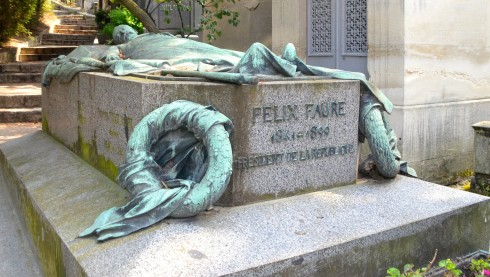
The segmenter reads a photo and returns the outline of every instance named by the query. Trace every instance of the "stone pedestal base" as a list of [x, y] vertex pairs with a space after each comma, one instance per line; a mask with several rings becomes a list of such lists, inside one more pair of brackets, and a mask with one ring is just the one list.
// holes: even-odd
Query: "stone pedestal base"
[[436, 248], [440, 259], [461, 256], [479, 249], [488, 249], [490, 238], [490, 198], [402, 176], [383, 182], [372, 181], [280, 199], [236, 207], [214, 209], [192, 218], [167, 220], [129, 236], [97, 244], [95, 238], [78, 239], [77, 235], [89, 225], [99, 213], [113, 206], [119, 206], [128, 201], [128, 193], [45, 133], [39, 132], [34, 134], [0, 145], [0, 172], [4, 179], [0, 186], [7, 185], [36, 247], [46, 276], [195, 276], [267, 276], [276, 275], [299, 276], [384, 276], [389, 266], [401, 267], [408, 262], [423, 267], [430, 261]]
[[238, 205], [335, 187], [354, 183], [357, 175], [358, 139], [359, 81], [344, 81], [319, 78], [261, 82], [257, 85], [236, 85], [208, 82], [201, 79], [175, 78], [162, 81], [131, 77], [119, 77], [106, 73], [80, 73], [70, 83], [62, 84], [54, 80], [48, 89], [43, 89], [43, 129], [73, 151], [112, 179], [116, 179], [118, 167], [124, 163], [127, 141], [135, 125], [147, 114], [164, 104], [177, 100], [188, 100], [204, 105], [211, 105], [231, 119], [235, 127], [230, 137], [234, 160], [233, 176], [228, 189], [219, 202], [224, 205]]

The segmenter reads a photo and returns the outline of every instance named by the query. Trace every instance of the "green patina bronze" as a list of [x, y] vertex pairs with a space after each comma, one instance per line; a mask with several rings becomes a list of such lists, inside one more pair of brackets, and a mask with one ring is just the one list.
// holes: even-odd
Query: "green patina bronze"
[[232, 171], [232, 153], [229, 135], [233, 126], [228, 118], [210, 107], [206, 107], [192, 102], [182, 100], [167, 104], [147, 115], [135, 128], [128, 142], [125, 164], [121, 167], [118, 179], [119, 184], [131, 193], [132, 198], [125, 206], [112, 208], [102, 213], [89, 228], [79, 235], [83, 237], [95, 234], [100, 241], [123, 236], [154, 224], [167, 217], [188, 217], [196, 215], [210, 208], [222, 195], [229, 181]]
[[[186, 101], [176, 101], [152, 112], [137, 125], [128, 143], [125, 165], [120, 168], [118, 182], [134, 196], [125, 206], [112, 208], [102, 213], [88, 229], [79, 236], [98, 235], [98, 241], [123, 236], [149, 226], [167, 217], [184, 217], [193, 216], [209, 208], [223, 193], [232, 172], [232, 155], [228, 134], [232, 125], [228, 118], [210, 108]], [[43, 85], [47, 87], [53, 77], [64, 83], [69, 82], [77, 73], [87, 71], [110, 71], [117, 75], [154, 71], [184, 77], [201, 77], [217, 81], [238, 84], [255, 84], [260, 79], [279, 76], [292, 78], [304, 76], [323, 76], [335, 79], [359, 80], [361, 84], [361, 99], [359, 133], [360, 141], [367, 139], [372, 153], [368, 162], [363, 164], [364, 171], [376, 170], [385, 177], [392, 178], [401, 173], [416, 176], [415, 171], [402, 162], [397, 146], [397, 138], [382, 112], [392, 113], [393, 105], [389, 99], [361, 73], [311, 66], [298, 59], [293, 44], [288, 44], [281, 56], [277, 56], [260, 43], [253, 44], [245, 53], [219, 48], [203, 43], [181, 38], [168, 34], [146, 34], [138, 36], [127, 26], [122, 25], [114, 30], [115, 41], [124, 42], [116, 46], [80, 47], [67, 56], [61, 56], [49, 62], [43, 75]]]

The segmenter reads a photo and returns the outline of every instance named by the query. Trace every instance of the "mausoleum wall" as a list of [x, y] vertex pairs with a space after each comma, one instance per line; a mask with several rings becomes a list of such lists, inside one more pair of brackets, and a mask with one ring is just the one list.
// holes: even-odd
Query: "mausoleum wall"
[[[222, 31], [222, 35], [212, 44], [221, 48], [230, 49], [241, 51], [246, 51], [250, 45], [256, 42], [260, 42], [269, 48], [272, 48], [272, 37], [273, 33], [272, 28], [272, 0], [242, 0], [237, 2], [234, 4], [224, 4], [232, 10], [240, 13], [239, 18], [240, 22], [238, 26], [233, 26], [228, 23], [226, 18], [219, 22], [219, 27]], [[203, 41], [207, 43], [207, 33], [205, 29], [203, 32]]]
[[406, 1], [389, 1], [373, 0], [368, 2], [368, 40], [369, 46], [368, 67], [372, 82], [380, 87], [395, 104], [395, 110], [390, 119], [399, 138], [400, 148], [403, 157], [411, 163], [422, 178], [430, 180], [441, 180], [460, 171], [472, 168], [473, 140], [472, 124], [490, 118], [490, 2], [483, 0], [460, 1], [456, 0]]

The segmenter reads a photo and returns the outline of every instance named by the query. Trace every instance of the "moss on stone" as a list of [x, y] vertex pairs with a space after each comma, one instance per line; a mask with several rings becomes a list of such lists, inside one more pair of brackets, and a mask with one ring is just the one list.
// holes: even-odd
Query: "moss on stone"
[[99, 155], [97, 149], [95, 139], [93, 139], [91, 143], [85, 142], [80, 135], [78, 140], [74, 147], [71, 148], [83, 159], [96, 168], [101, 172], [115, 182], [118, 174], [118, 167], [110, 160], [106, 158], [102, 155]]
[[118, 132], [111, 129], [109, 129], [109, 135], [112, 137], [117, 138], [119, 137], [119, 133]]
[[42, 115], [42, 130], [46, 132], [46, 133], [50, 133], [49, 131], [49, 127], [48, 120], [44, 113]]
[[8, 179], [7, 184], [12, 184], [18, 195], [18, 200], [17, 204], [23, 216], [25, 225], [38, 252], [37, 252], [41, 267], [46, 277], [47, 276], [66, 276], [65, 268], [64, 264], [62, 247], [60, 239], [56, 233], [51, 227], [48, 221], [43, 218], [37, 210], [38, 209], [32, 201], [28, 194], [28, 192], [18, 178], [12, 175], [13, 173], [9, 168], [5, 161], [2, 161], [4, 176]]

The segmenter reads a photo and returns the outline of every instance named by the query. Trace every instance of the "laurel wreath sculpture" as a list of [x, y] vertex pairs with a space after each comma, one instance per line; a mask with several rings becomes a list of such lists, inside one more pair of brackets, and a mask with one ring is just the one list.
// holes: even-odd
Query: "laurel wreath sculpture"
[[232, 171], [232, 152], [229, 136], [234, 124], [227, 117], [211, 108], [183, 100], [167, 104], [145, 116], [135, 128], [128, 142], [125, 164], [121, 167], [118, 179], [119, 184], [130, 192], [132, 198], [125, 206], [112, 208], [101, 213], [91, 226], [81, 233], [80, 237], [98, 235], [98, 241], [124, 236], [158, 222], [167, 217], [177, 218], [194, 216], [211, 207], [222, 195], [230, 179]]

